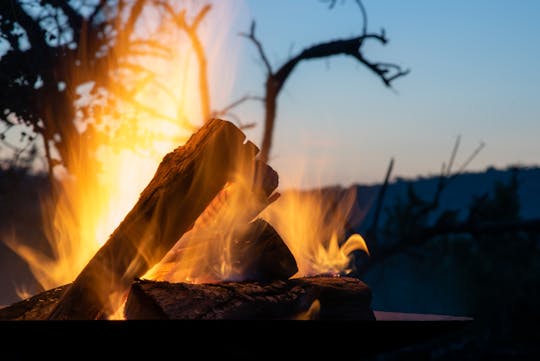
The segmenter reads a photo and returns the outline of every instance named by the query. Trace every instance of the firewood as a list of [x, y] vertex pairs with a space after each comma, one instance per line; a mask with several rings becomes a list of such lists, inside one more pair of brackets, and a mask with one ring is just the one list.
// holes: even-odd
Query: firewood
[[371, 305], [371, 292], [368, 286], [358, 279], [346, 277], [307, 277], [269, 282], [227, 282], [200, 284], [158, 282], [145, 280], [139, 280], [133, 283], [125, 307], [125, 319], [229, 320], [237, 320], [241, 319], [254, 320], [296, 319], [341, 320], [375, 320]]
[[[263, 219], [257, 219], [242, 227], [234, 236], [234, 241], [228, 246], [231, 257], [229, 261], [230, 271], [226, 278], [227, 280], [242, 281], [250, 280], [257, 281], [271, 281], [291, 278], [298, 270], [297, 263], [292, 253], [275, 229]], [[209, 247], [201, 249], [196, 256], [200, 259], [198, 263], [198, 269], [191, 274], [191, 278], [217, 281], [222, 280], [221, 275], [214, 273], [221, 268], [217, 263], [220, 259], [215, 253], [224, 251], [219, 248]], [[182, 266], [182, 254], [184, 250], [180, 245], [167, 254], [151, 273], [151, 278], [155, 280], [174, 280], [178, 268]], [[180, 282], [186, 279], [175, 280]]]
[[[245, 135], [230, 122], [214, 119], [207, 123], [184, 144], [164, 157], [151, 181], [143, 191], [138, 201], [105, 243], [80, 273], [47, 319], [95, 319], [104, 318], [115, 311], [119, 299], [129, 290], [129, 286], [135, 278], [140, 277], [163, 257], [182, 235], [191, 229], [199, 216], [218, 193], [239, 169], [240, 165], [247, 168], [241, 170], [252, 175], [255, 182], [254, 187], [261, 198], [270, 197], [277, 184], [277, 174], [267, 166], [255, 162], [255, 157], [258, 152], [257, 147], [250, 142], [244, 143]], [[269, 180], [264, 177], [275, 178]]]
[[263, 219], [258, 219], [249, 224], [249, 228], [241, 235], [235, 243], [233, 249], [233, 264], [238, 270], [231, 278], [238, 281], [243, 280], [251, 280], [255, 281], [268, 282], [276, 280], [284, 280], [289, 278], [299, 271], [294, 257], [289, 249], [275, 229]]
[[[131, 287], [125, 308], [125, 318], [130, 319], [180, 319], [191, 320], [248, 319], [259, 320], [282, 319], [359, 320], [374, 320], [374, 314], [371, 308], [371, 291], [361, 280], [348, 277], [320, 277], [297, 278], [268, 282], [245, 281], [241, 282], [223, 282], [202, 284], [174, 283], [144, 280], [136, 280]], [[0, 310], [0, 320], [42, 320], [58, 302], [61, 296], [68, 288], [69, 284], [36, 295]]]
[[66, 291], [69, 288], [70, 284], [61, 286], [37, 294], [29, 298], [22, 300], [11, 305], [0, 309], [0, 320], [41, 320], [47, 318], [48, 316], [57, 304], [61, 297]]

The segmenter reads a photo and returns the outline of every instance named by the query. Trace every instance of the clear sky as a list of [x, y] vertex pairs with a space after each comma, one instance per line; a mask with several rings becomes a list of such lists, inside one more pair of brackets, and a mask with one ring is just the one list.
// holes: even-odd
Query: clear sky
[[[538, 90], [540, 82], [540, 1], [534, 0], [364, 0], [368, 16], [368, 31], [378, 32], [383, 26], [390, 41], [384, 48], [376, 42], [365, 47], [365, 55], [370, 59], [397, 63], [412, 70], [409, 75], [394, 82], [394, 91], [387, 89], [376, 76], [351, 58], [339, 57], [302, 63], [288, 80], [280, 96], [271, 162], [285, 181], [302, 173], [304, 186], [381, 182], [391, 156], [395, 158], [394, 176], [410, 176], [436, 174], [449, 156], [457, 135], [462, 135], [461, 147], [455, 162], [458, 167], [482, 141], [487, 145], [469, 166], [468, 170], [482, 170], [489, 166], [503, 167], [513, 164], [540, 164], [540, 98]], [[275, 68], [303, 47], [319, 42], [358, 35], [361, 30], [361, 15], [353, 0], [339, 0], [335, 8], [329, 11], [327, 3], [314, 0], [246, 0], [238, 3], [230, 34], [248, 30], [251, 18], [257, 21], [257, 32]], [[263, 95], [264, 69], [251, 43], [234, 35], [230, 50], [238, 65], [232, 94], [233, 98], [247, 93]], [[240, 107], [235, 111], [245, 122], [256, 121], [259, 125], [248, 133], [249, 138], [260, 142], [263, 110], [260, 103], [254, 102]], [[212, 92], [220, 92], [215, 85]]]

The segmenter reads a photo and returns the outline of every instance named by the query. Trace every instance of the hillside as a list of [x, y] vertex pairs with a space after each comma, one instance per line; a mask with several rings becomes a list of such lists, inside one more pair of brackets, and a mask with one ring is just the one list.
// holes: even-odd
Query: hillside
[[[486, 193], [492, 195], [495, 182], [507, 183], [511, 177], [512, 169], [498, 169], [490, 168], [483, 172], [473, 172], [461, 174], [453, 179], [445, 189], [441, 196], [438, 211], [433, 213], [435, 218], [444, 210], [457, 210], [460, 218], [463, 219], [467, 214], [467, 209], [475, 197], [479, 197]], [[518, 177], [521, 208], [521, 217], [525, 219], [540, 218], [540, 167], [524, 167], [518, 169]], [[414, 189], [420, 197], [426, 200], [431, 200], [437, 188], [438, 176], [409, 179], [399, 178], [388, 185], [381, 215], [380, 224], [384, 223], [385, 209], [391, 206], [400, 197], [405, 197], [409, 184], [413, 185]], [[366, 213], [365, 219], [355, 224], [357, 230], [362, 232], [371, 224], [373, 213], [372, 205], [375, 203], [381, 185], [356, 185], [358, 208]]]

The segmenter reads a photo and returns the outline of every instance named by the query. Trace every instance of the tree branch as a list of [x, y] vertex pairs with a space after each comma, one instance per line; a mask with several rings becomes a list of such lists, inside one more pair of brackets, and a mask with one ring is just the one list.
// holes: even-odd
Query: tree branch
[[480, 234], [485, 235], [494, 234], [498, 234], [506, 232], [523, 232], [540, 233], [540, 219], [531, 219], [531, 220], [500, 222], [485, 222], [476, 224], [467, 222], [451, 225], [438, 225], [424, 228], [412, 235], [387, 247], [381, 249], [377, 252], [371, 254], [364, 264], [357, 268], [356, 272], [358, 276], [362, 275], [370, 269], [374, 264], [382, 262], [390, 257], [401, 253], [414, 246], [419, 246], [436, 237], [452, 234], [467, 234], [476, 235]]
[[465, 162], [461, 166], [456, 174], [461, 174], [470, 163], [479, 153], [485, 146], [485, 144], [484, 142], [480, 142], [479, 146], [477, 147]]
[[74, 36], [74, 42], [79, 43], [79, 38], [81, 29], [84, 19], [82, 15], [78, 12], [70, 5], [68, 1], [62, 0], [45, 0], [44, 2], [56, 8], [60, 8], [66, 16], [70, 27], [73, 32]]
[[[367, 13], [363, 4], [360, 0], [355, 0], [355, 2], [359, 8], [362, 14], [362, 18], [363, 22], [362, 23], [362, 34], [366, 34], [367, 30]], [[333, 9], [337, 3], [337, 0], [320, 0], [323, 2], [328, 2], [329, 4], [329, 9]]]
[[255, 33], [256, 24], [255, 21], [252, 21], [249, 34], [247, 33], [240, 33], [239, 35], [244, 37], [252, 41], [252, 42], [256, 47], [263, 62], [266, 68], [267, 73], [267, 77], [273, 74], [272, 66], [271, 65], [267, 57], [263, 47], [261, 43], [256, 36]]
[[[469, 221], [461, 223], [438, 223], [433, 226], [423, 226], [422, 222], [427, 219], [428, 215], [439, 207], [440, 198], [443, 192], [451, 181], [457, 177], [482, 149], [484, 145], [483, 143], [470, 155], [464, 165], [456, 172], [451, 175], [451, 168], [457, 153], [460, 142], [460, 137], [458, 137], [453, 147], [450, 157], [449, 163], [447, 167], [443, 165], [438, 180], [435, 192], [431, 201], [425, 201], [416, 197], [413, 188], [411, 189], [413, 196], [409, 195], [409, 203], [405, 206], [409, 213], [408, 219], [414, 223], [406, 228], [406, 233], [399, 235], [394, 238], [401, 238], [396, 242], [392, 242], [390, 246], [371, 251], [370, 259], [357, 270], [360, 274], [366, 272], [374, 263], [379, 262], [391, 256], [404, 251], [410, 247], [420, 245], [435, 237], [450, 234], [468, 233], [471, 234], [488, 234], [496, 232], [511, 231], [540, 231], [540, 219], [531, 221], [524, 221], [500, 222], [496, 223], [492, 222], [476, 223]], [[374, 234], [377, 229], [372, 226], [369, 231]]]
[[106, 0], [100, 0], [88, 18], [87, 22], [91, 23], [95, 20], [96, 16], [102, 11], [107, 4], [109, 2]]
[[195, 53], [199, 67], [199, 85], [201, 109], [201, 114], [204, 122], [208, 121], [211, 117], [210, 93], [209, 88], [207, 72], [207, 61], [204, 47], [197, 33], [198, 27], [211, 9], [213, 7], [209, 4], [204, 5], [197, 14], [191, 24], [188, 24], [185, 17], [186, 13], [185, 8], [176, 14], [174, 10], [167, 2], [162, 2], [161, 4], [165, 10], [172, 16], [177, 26], [185, 31], [189, 38]]
[[172, 52], [171, 48], [162, 44], [158, 41], [149, 39], [137, 39], [130, 41], [131, 52], [135, 51], [133, 48], [137, 49], [138, 47], [143, 49], [148, 48], [153, 49], [157, 53], [161, 52], [161, 56], [171, 56]]
[[282, 65], [275, 74], [275, 79], [281, 88], [290, 74], [301, 60], [308, 60], [329, 57], [337, 55], [346, 55], [351, 56], [360, 62], [365, 65], [377, 75], [378, 75], [386, 86], [391, 87], [391, 81], [408, 74], [410, 70], [403, 70], [399, 65], [390, 63], [372, 63], [365, 58], [362, 53], [362, 46], [366, 40], [371, 39], [377, 40], [383, 45], [387, 43], [387, 40], [383, 34], [370, 33], [360, 36], [347, 39], [336, 40], [318, 44], [305, 49]]
[[452, 162], [455, 157], [459, 143], [459, 138], [458, 138], [453, 148], [449, 164], [445, 171], [445, 167], [442, 168], [437, 185], [436, 191], [431, 202], [427, 203], [424, 208], [419, 211], [417, 215], [418, 218], [426, 216], [438, 207], [442, 193], [449, 183], [459, 175], [463, 173], [463, 172], [470, 163], [479, 153], [486, 144], [482, 143], [473, 152], [459, 169], [458, 171], [453, 174], [449, 174], [450, 168]]
[[[116, 28], [118, 31], [117, 39], [118, 45], [121, 49], [129, 47], [130, 41], [130, 37], [134, 31], [136, 23], [140, 16], [146, 4], [146, 0], [136, 0], [131, 7], [126, 21], [124, 25], [117, 24]], [[121, 13], [125, 5], [123, 1], [120, 1], [119, 5], [119, 13], [117, 16], [117, 22], [121, 21]]]
[[45, 31], [41, 27], [22, 7], [21, 3], [17, 1], [11, 2], [10, 11], [2, 15], [10, 18], [14, 22], [18, 23], [25, 31], [31, 46], [31, 47], [42, 50], [47, 46], [45, 42]]
[[362, 33], [364, 36], [367, 32], [367, 24], [368, 22], [367, 17], [367, 13], [363, 4], [361, 1], [362, 0], [356, 0], [356, 2], [359, 7], [362, 14], [363, 21], [362, 24]]
[[444, 173], [448, 176], [451, 174], [452, 167], [458, 150], [460, 143], [461, 137], [459, 134], [458, 137], [457, 137], [449, 160], [448, 165]]
[[208, 13], [211, 9], [213, 7], [209, 4], [206, 4], [199, 12], [196, 16], [192, 23], [193, 24], [189, 27], [193, 30], [196, 30], [204, 18]]
[[[367, 33], [366, 29], [367, 23], [367, 16], [361, 2], [357, 0], [364, 20], [362, 35], [346, 39], [335, 40], [317, 44], [304, 49], [299, 53], [281, 65], [278, 70], [274, 72], [261, 43], [255, 35], [256, 23], [252, 21], [249, 33], [241, 33], [240, 35], [250, 40], [256, 47], [267, 71], [265, 98], [265, 116], [263, 137], [259, 159], [264, 162], [268, 162], [277, 108], [277, 98], [286, 81], [294, 69], [301, 61], [306, 60], [325, 58], [337, 55], [347, 55], [356, 59], [377, 75], [387, 87], [391, 88], [391, 84], [395, 79], [407, 75], [410, 71], [392, 63], [372, 62], [366, 59], [362, 52], [362, 47], [365, 41], [369, 39], [376, 40], [384, 45], [388, 42], [383, 28], [380, 34], [374, 33]], [[335, 2], [332, 2], [330, 6], [334, 6]]]
[[380, 214], [386, 191], [393, 168], [394, 162], [394, 158], [391, 158], [387, 170], [383, 184], [379, 192], [378, 196], [372, 224], [367, 231], [366, 236], [369, 241], [374, 245], [377, 245], [377, 232]]

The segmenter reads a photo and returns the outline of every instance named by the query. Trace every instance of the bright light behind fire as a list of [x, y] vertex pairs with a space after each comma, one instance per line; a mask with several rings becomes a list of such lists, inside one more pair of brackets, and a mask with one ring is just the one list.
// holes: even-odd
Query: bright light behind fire
[[[114, 49], [117, 56], [116, 67], [111, 69], [113, 80], [104, 94], [90, 82], [79, 88], [76, 103], [82, 108], [91, 104], [92, 113], [78, 112], [76, 123], [81, 132], [95, 128], [82, 158], [75, 148], [69, 173], [59, 166], [55, 169], [60, 185], [58, 202], [44, 202], [44, 226], [53, 255], [26, 247], [23, 242], [11, 242], [10, 246], [27, 261], [43, 289], [49, 289], [72, 281], [118, 225], [136, 202], [140, 193], [154, 174], [156, 168], [164, 155], [186, 141], [188, 136], [202, 123], [199, 100], [198, 65], [189, 41], [184, 32], [171, 21], [164, 21], [151, 7], [139, 21], [139, 31], [149, 38], [163, 45], [164, 53], [157, 57], [143, 52], [130, 53], [130, 49]], [[350, 192], [340, 196], [337, 204], [319, 192], [287, 192], [260, 215], [274, 226], [293, 254], [298, 264], [298, 276], [326, 273], [336, 274], [346, 272], [353, 250], [368, 250], [362, 236], [354, 235], [344, 242], [346, 220], [355, 196]], [[179, 243], [182, 254], [173, 265], [159, 265], [144, 276], [171, 281], [202, 282], [236, 278], [240, 271], [230, 264], [229, 247], [237, 230], [238, 214], [246, 212], [245, 184], [251, 184], [245, 179], [239, 179], [221, 193], [197, 222], [191, 232], [186, 233]], [[206, 48], [211, 74], [213, 66], [223, 66], [223, 59], [231, 63], [231, 51], [221, 55], [216, 49], [223, 50], [223, 31], [213, 31], [208, 22], [198, 35]], [[209, 79], [220, 86], [221, 95], [232, 88], [230, 72], [221, 78], [218, 71]], [[226, 5], [221, 3], [211, 11], [220, 19], [219, 29], [227, 28], [224, 19], [232, 19]], [[217, 59], [217, 64], [212, 65], [211, 59]]]
[[[198, 65], [191, 45], [184, 31], [155, 7], [147, 6], [138, 21], [135, 33], [141, 33], [143, 38], [158, 43], [158, 47], [116, 47], [109, 71], [112, 78], [107, 89], [96, 89], [94, 83], [87, 83], [77, 89], [75, 103], [80, 109], [90, 106], [91, 112], [77, 112], [76, 125], [82, 134], [93, 126], [97, 130], [91, 133], [82, 158], [75, 148], [69, 174], [63, 167], [55, 167], [55, 176], [60, 182], [58, 202], [43, 201], [44, 229], [53, 254], [29, 247], [21, 240], [13, 239], [8, 245], [26, 260], [42, 289], [49, 289], [72, 281], [118, 225], [137, 200], [139, 195], [151, 178], [164, 155], [186, 141], [190, 134], [202, 123], [199, 100]], [[226, 31], [213, 32], [208, 21], [201, 25], [198, 34], [208, 55], [220, 59], [226, 58], [231, 67], [225, 77], [209, 65], [209, 73], [215, 76], [212, 80], [220, 84], [220, 92], [228, 92], [232, 87], [230, 73], [234, 73], [234, 59], [230, 53], [223, 54]], [[232, 18], [232, 13], [226, 4], [218, 4], [212, 8], [213, 15], [220, 20], [215, 25], [223, 29]], [[20, 294], [26, 296], [36, 290], [29, 290]], [[196, 6], [187, 13], [199, 11]], [[137, 39], [130, 43], [141, 44]], [[73, 76], [77, 76], [75, 68]]]

